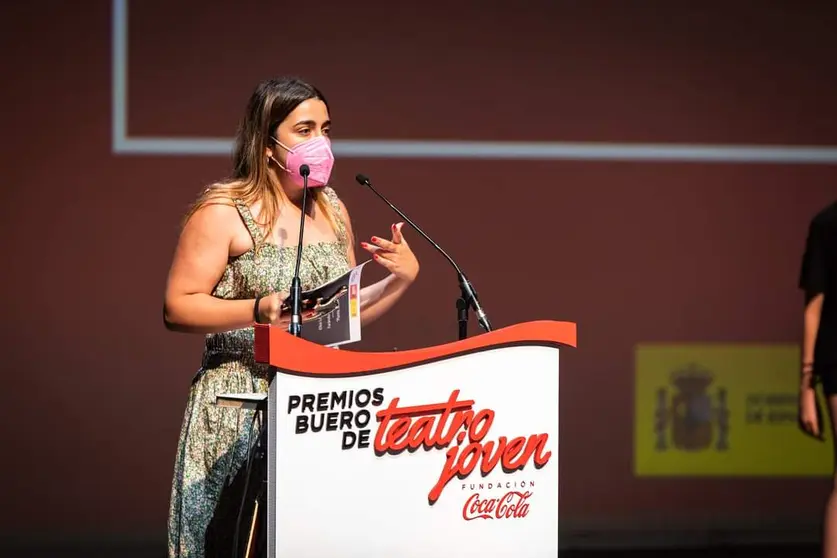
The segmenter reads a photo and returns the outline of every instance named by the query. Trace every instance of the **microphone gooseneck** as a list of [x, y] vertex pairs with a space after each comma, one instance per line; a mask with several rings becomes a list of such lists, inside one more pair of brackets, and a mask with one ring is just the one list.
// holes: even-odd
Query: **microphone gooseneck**
[[306, 164], [302, 164], [299, 169], [300, 174], [303, 179], [303, 188], [301, 212], [297, 250], [294, 274], [291, 283], [290, 291], [291, 307], [291, 319], [288, 330], [293, 335], [298, 337], [301, 336], [301, 288], [300, 273], [301, 259], [303, 247], [304, 229], [307, 206], [308, 186], [308, 178], [310, 174], [310, 167]]
[[476, 314], [479, 325], [487, 332], [492, 330], [489, 320], [481, 306], [475, 289], [453, 258], [424, 232], [420, 227], [372, 186], [371, 180], [363, 174], [357, 174], [355, 178], [360, 185], [369, 189], [383, 201], [428, 242], [449, 262], [456, 272], [462, 297], [457, 300], [459, 331], [459, 339], [467, 338], [467, 323], [469, 310], [473, 309]]
[[427, 241], [439, 252], [441, 253], [454, 268], [458, 275], [462, 273], [459, 267], [453, 259], [415, 223], [399, 209], [393, 204], [382, 194], [373, 187], [369, 178], [359, 173], [356, 177], [356, 181], [360, 184], [368, 188], [389, 206], [393, 210], [400, 216]]

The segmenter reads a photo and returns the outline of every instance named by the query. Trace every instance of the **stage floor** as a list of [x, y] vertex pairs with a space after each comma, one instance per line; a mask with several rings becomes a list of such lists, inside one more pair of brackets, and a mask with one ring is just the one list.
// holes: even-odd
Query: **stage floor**
[[680, 558], [702, 558], [708, 555], [714, 558], [819, 558], [819, 547], [814, 545], [805, 546], [741, 547], [714, 547], [679, 549], [671, 548], [640, 550], [609, 550], [593, 551], [569, 550], [561, 552], [560, 558], [661, 558], [665, 557]]
[[[671, 548], [640, 550], [566, 550], [561, 552], [559, 558], [661, 558], [665, 557], [684, 558], [695, 558], [710, 555], [714, 558], [818, 558], [819, 554], [818, 547], [813, 545], [801, 546], [745, 547], [717, 547], [678, 549]], [[0, 545], [0, 555], [18, 558], [89, 558], [93, 556], [100, 558], [159, 558], [165, 555], [165, 548], [159, 545], [148, 545], [107, 543], [100, 546], [89, 545], [72, 547], [68, 546], [37, 547], [17, 544], [12, 547]]]

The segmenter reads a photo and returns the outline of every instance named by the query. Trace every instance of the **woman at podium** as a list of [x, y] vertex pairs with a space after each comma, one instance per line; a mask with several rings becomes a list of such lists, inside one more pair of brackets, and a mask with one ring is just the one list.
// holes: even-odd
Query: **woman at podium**
[[[298, 248], [301, 244], [300, 280], [304, 291], [342, 275], [355, 265], [354, 244], [350, 218], [342, 201], [328, 184], [334, 159], [329, 138], [331, 123], [328, 104], [320, 90], [297, 78], [280, 78], [261, 82], [251, 96], [235, 140], [231, 178], [206, 188], [186, 216], [171, 265], [165, 293], [164, 319], [167, 329], [206, 335], [202, 361], [190, 388], [176, 454], [168, 524], [168, 556], [173, 557], [205, 557], [207, 529], [230, 479], [240, 473], [257, 435], [253, 412], [215, 406], [215, 395], [221, 393], [267, 393], [267, 367], [253, 362], [254, 322], [287, 325], [289, 317], [282, 309], [293, 276]], [[401, 224], [394, 224], [389, 239], [374, 237], [361, 245], [390, 273], [385, 279], [362, 290], [361, 318], [366, 324], [387, 313], [415, 279], [420, 266], [401, 232]], [[300, 168], [309, 166], [307, 205], [301, 208], [304, 180]], [[304, 239], [298, 239], [300, 219], [305, 218]]]

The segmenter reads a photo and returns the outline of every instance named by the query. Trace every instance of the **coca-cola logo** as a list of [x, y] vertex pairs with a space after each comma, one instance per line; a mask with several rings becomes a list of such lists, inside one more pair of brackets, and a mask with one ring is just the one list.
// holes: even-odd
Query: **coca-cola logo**
[[473, 493], [466, 501], [463, 507], [462, 516], [467, 521], [478, 519], [498, 519], [523, 518], [527, 516], [529, 511], [529, 505], [528, 500], [533, 492], [512, 490], [499, 497], [493, 497], [482, 498], [480, 493]]
[[[376, 432], [373, 446], [377, 455], [397, 455], [405, 450], [412, 452], [422, 448], [426, 450], [441, 450], [448, 448], [445, 454], [446, 459], [438, 479], [428, 492], [428, 501], [431, 506], [439, 499], [445, 487], [454, 477], [465, 479], [477, 469], [484, 478], [500, 466], [506, 474], [522, 469], [531, 462], [537, 470], [546, 465], [553, 453], [546, 449], [548, 433], [540, 433], [514, 437], [500, 436], [495, 440], [486, 440], [494, 421], [495, 411], [491, 409], [474, 410], [475, 400], [458, 400], [460, 389], [452, 390], [448, 402], [399, 407], [400, 398], [394, 397], [387, 407], [378, 411], [376, 417], [380, 422]], [[507, 505], [500, 502], [494, 504], [486, 503], [478, 497], [471, 505], [483, 506], [485, 513], [493, 513], [485, 510], [490, 506], [492, 510], [503, 509], [503, 514], [508, 513], [511, 502]], [[524, 517], [528, 510], [528, 505], [524, 502], [515, 506], [512, 516]], [[455, 439], [457, 445], [449, 447]]]

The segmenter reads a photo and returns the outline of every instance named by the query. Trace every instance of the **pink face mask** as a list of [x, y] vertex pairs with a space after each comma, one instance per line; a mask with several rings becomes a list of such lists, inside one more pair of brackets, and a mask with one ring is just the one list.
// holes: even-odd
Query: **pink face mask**
[[292, 148], [288, 148], [276, 139], [272, 138], [276, 143], [287, 151], [284, 170], [289, 174], [294, 182], [300, 186], [304, 186], [304, 180], [300, 172], [301, 165], [305, 164], [309, 166], [308, 187], [321, 187], [326, 185], [332, 171], [334, 160], [330, 142], [326, 136], [319, 136], [297, 144]]

